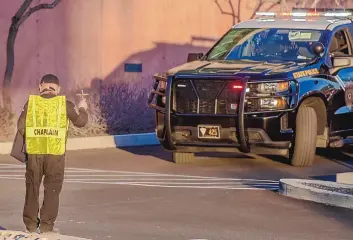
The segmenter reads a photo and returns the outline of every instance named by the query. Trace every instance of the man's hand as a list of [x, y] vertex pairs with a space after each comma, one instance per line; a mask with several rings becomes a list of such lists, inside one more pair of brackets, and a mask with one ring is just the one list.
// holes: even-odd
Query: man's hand
[[81, 108], [85, 108], [83, 109], [87, 110], [88, 106], [86, 99], [82, 99], [79, 103], [78, 106], [79, 110]]

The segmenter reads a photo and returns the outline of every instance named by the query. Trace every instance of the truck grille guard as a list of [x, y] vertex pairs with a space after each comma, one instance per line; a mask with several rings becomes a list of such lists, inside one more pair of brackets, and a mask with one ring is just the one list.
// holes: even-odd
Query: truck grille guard
[[238, 134], [239, 138], [238, 140], [240, 144], [240, 148], [239, 150], [245, 153], [249, 153], [250, 152], [250, 148], [248, 139], [246, 135], [245, 134], [244, 115], [245, 100], [246, 94], [246, 90], [247, 82], [249, 78], [248, 77], [242, 79], [243, 90], [241, 92], [238, 109]]
[[[155, 83], [148, 99], [148, 107], [155, 109], [159, 112], [165, 114], [165, 132], [170, 134], [164, 134], [173, 149], [177, 149], [176, 148], [175, 144], [171, 137], [171, 122], [170, 118], [171, 110], [171, 100], [172, 86], [171, 82], [167, 85], [166, 89], [158, 88], [161, 82], [168, 83], [168, 76], [165, 74], [154, 74]], [[242, 78], [238, 78], [234, 79], [234, 75], [231, 80], [235, 80], [240, 82], [243, 87], [240, 92], [240, 96], [238, 105], [237, 114], [238, 126], [236, 127], [237, 131], [237, 136], [239, 145], [238, 149], [244, 153], [249, 153], [250, 149], [249, 140], [245, 132], [245, 126], [244, 121], [246, 98], [246, 88], [249, 77]], [[154, 105], [153, 101], [156, 95], [166, 97], [165, 107], [160, 106], [157, 102]], [[210, 114], [178, 114], [176, 115], [193, 116], [208, 115]], [[226, 116], [231, 117], [231, 114], [227, 114]], [[217, 116], [216, 114], [211, 116]]]

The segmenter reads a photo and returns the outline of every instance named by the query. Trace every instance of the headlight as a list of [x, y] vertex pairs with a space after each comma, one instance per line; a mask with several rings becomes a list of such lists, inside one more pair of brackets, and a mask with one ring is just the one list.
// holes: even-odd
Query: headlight
[[260, 93], [269, 94], [274, 93], [287, 91], [289, 87], [289, 85], [288, 81], [283, 81], [285, 82], [280, 82], [262, 83], [251, 83], [248, 85], [250, 94], [251, 93]]
[[283, 81], [279, 82], [255, 83], [248, 83], [246, 97], [247, 95], [247, 111], [252, 112], [261, 111], [282, 110], [288, 108], [288, 105], [286, 96], [287, 94], [283, 92], [287, 92], [290, 86], [288, 81]]
[[265, 109], [285, 109], [287, 105], [286, 101], [284, 99], [280, 98], [262, 98], [264, 99], [260, 99], [260, 108]]
[[281, 97], [278, 97], [274, 98], [266, 98], [252, 99], [248, 99], [247, 102], [247, 106], [250, 111], [272, 110], [279, 110], [286, 109], [287, 107], [287, 103], [285, 99]]

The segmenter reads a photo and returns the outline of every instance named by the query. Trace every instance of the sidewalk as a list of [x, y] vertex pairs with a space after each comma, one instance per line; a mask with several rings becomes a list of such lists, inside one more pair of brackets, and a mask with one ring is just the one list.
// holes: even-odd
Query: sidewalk
[[[155, 133], [144, 133], [140, 134], [136, 134], [116, 135], [102, 136], [90, 137], [68, 138], [67, 145], [67, 150], [75, 150], [96, 149], [112, 148], [121, 147], [144, 146], [155, 145], [159, 145], [159, 142], [157, 138]], [[10, 154], [12, 147], [13, 142], [0, 142], [0, 154]]]
[[0, 240], [17, 240], [21, 239], [34, 240], [92, 240], [90, 239], [80, 238], [76, 237], [63, 235], [57, 234], [53, 234], [44, 236], [39, 234], [31, 234], [19, 231], [0, 230]]
[[345, 173], [340, 173], [336, 174], [336, 181], [337, 183], [348, 184], [352, 184], [353, 186], [353, 172], [347, 172]]
[[353, 173], [340, 173], [336, 175], [336, 182], [325, 181], [317, 180], [295, 179], [281, 179], [280, 182], [279, 193], [285, 196], [303, 200], [311, 201], [328, 205], [353, 209]]

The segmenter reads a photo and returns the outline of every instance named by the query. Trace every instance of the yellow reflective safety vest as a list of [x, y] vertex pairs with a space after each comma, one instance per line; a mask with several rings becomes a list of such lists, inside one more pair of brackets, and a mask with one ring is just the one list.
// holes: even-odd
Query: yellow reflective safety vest
[[38, 154], [61, 155], [65, 154], [66, 146], [66, 141], [69, 124], [69, 120], [67, 116], [66, 107], [66, 96], [56, 96], [48, 99], [37, 95], [29, 95], [28, 107], [26, 117], [26, 128], [25, 132], [26, 150], [27, 154]]

